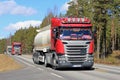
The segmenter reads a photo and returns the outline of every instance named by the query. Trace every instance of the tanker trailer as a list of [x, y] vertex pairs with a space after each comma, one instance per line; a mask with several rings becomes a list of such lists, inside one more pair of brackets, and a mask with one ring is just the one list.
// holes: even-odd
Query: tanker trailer
[[45, 53], [46, 53], [49, 48], [50, 50], [50, 25], [46, 26], [46, 27], [42, 29], [37, 31], [39, 33], [35, 36], [34, 43], [33, 55], [33, 59], [34, 63], [44, 63], [44, 61]]

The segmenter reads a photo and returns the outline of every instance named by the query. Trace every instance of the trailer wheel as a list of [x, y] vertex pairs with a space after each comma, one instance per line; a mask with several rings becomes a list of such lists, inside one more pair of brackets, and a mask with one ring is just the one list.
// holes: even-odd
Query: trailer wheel
[[33, 61], [36, 65], [36, 62], [34, 58], [33, 57]]
[[39, 64], [39, 61], [34, 57], [33, 56], [33, 61], [35, 64]]
[[48, 67], [47, 58], [45, 56], [44, 61], [44, 66], [47, 67]]

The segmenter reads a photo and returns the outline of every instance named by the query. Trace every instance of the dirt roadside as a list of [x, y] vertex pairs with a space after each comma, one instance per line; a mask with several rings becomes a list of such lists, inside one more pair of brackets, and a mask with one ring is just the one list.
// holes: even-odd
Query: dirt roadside
[[0, 72], [4, 72], [18, 69], [22, 68], [22, 65], [20, 64], [12, 58], [9, 56], [4, 54], [0, 54]]

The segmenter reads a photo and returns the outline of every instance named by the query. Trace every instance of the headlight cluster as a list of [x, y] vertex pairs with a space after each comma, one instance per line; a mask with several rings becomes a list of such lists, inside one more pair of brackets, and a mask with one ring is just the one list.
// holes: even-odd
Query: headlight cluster
[[87, 61], [92, 62], [94, 61], [94, 56], [92, 55], [88, 55], [88, 57]]
[[89, 61], [93, 61], [93, 57], [89, 57], [88, 60]]
[[59, 56], [59, 63], [66, 63], [66, 59], [65, 56]]
[[59, 60], [65, 61], [66, 60], [65, 56], [59, 56]]

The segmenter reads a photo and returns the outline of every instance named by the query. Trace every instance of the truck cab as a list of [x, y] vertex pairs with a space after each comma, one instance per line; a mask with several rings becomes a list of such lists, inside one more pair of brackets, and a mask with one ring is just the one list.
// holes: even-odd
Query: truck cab
[[[90, 68], [93, 66], [94, 62], [93, 54], [94, 50], [94, 40], [92, 32], [92, 26], [91, 21], [87, 18], [52, 18], [51, 20], [51, 24], [48, 26], [47, 26], [40, 30], [40, 31], [36, 36], [34, 42], [34, 47], [33, 61], [36, 62], [42, 62], [46, 65], [44, 66], [48, 66], [48, 64], [53, 65], [51, 66], [55, 69], [60, 68], [65, 68], [72, 67], [74, 68], [79, 67], [83, 67]], [[37, 55], [36, 58], [34, 55]]]
[[16, 55], [21, 55], [22, 53], [22, 47], [20, 42], [13, 42], [12, 45], [12, 53], [11, 54], [13, 55], [18, 54]]

